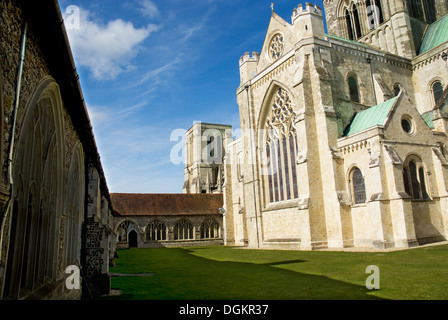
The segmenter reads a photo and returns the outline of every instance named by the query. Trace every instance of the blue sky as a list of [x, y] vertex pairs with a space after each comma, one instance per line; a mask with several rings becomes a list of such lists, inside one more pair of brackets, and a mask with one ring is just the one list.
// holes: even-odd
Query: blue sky
[[[173, 131], [188, 130], [195, 121], [229, 124], [235, 129], [239, 128], [238, 106], [236, 102], [236, 90], [240, 83], [238, 64], [239, 59], [245, 52], [260, 51], [271, 14], [271, 0], [72, 0], [59, 0], [62, 14], [73, 23], [73, 11], [65, 11], [71, 4], [79, 8], [79, 28], [67, 28], [72, 49], [110, 192], [115, 193], [181, 193], [184, 180], [184, 164], [174, 164], [170, 158], [170, 152], [179, 142], [170, 140]], [[297, 0], [275, 1], [275, 12], [289, 22], [293, 10], [301, 2]], [[311, 2], [323, 7], [322, 0]]]

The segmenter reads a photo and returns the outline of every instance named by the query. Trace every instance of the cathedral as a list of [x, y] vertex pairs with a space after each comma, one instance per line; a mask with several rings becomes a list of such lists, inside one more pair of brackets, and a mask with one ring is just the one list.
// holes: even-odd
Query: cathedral
[[[224, 244], [260, 248], [274, 248], [308, 250], [356, 248], [370, 250], [413, 247], [428, 243], [444, 241], [448, 238], [448, 62], [448, 2], [429, 0], [323, 0], [327, 30], [324, 25], [324, 11], [318, 6], [308, 3], [294, 8], [289, 22], [273, 11], [260, 52], [246, 53], [239, 59], [240, 83], [236, 92], [242, 135], [233, 141], [226, 132], [213, 148], [223, 153], [221, 164], [194, 166], [191, 159], [200, 156], [197, 146], [186, 137], [187, 155], [184, 192], [212, 192], [210, 184], [224, 195]], [[213, 160], [209, 146], [214, 141], [207, 137], [201, 139], [205, 155]], [[224, 127], [217, 125], [216, 132], [222, 132]]]

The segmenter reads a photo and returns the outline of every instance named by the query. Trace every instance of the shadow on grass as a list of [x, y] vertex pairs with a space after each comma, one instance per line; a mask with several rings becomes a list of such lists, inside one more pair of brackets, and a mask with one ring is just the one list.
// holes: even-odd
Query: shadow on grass
[[[150, 272], [154, 275], [150, 277], [120, 277], [112, 279], [112, 287], [122, 289], [122, 295], [118, 297], [112, 297], [108, 299], [131, 300], [371, 300], [380, 298], [370, 295], [371, 291], [364, 286], [352, 284], [328, 278], [324, 276], [307, 274], [284, 269], [280, 266], [307, 262], [303, 260], [278, 261], [258, 264], [254, 263], [212, 260], [194, 255], [192, 250], [179, 248], [171, 249], [151, 249], [143, 251], [135, 251], [130, 255], [124, 253], [119, 263], [121, 267], [126, 268], [127, 260], [134, 259], [131, 265], [145, 264], [146, 272]], [[120, 273], [132, 273], [120, 271]]]

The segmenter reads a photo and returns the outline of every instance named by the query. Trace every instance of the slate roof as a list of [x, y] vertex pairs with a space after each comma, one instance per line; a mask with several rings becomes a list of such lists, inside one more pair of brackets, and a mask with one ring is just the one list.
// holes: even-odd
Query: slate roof
[[422, 54], [448, 41], [448, 15], [444, 16], [444, 17], [429, 25], [424, 35], [420, 49], [419, 54]]
[[219, 209], [223, 207], [223, 194], [122, 194], [112, 193], [111, 196], [115, 216], [163, 216], [202, 215], [219, 215], [221, 214]]
[[361, 112], [357, 113], [348, 128], [346, 129], [345, 136], [351, 135], [362, 131], [375, 126], [384, 126], [389, 114], [395, 103], [397, 97], [393, 98], [375, 106]]

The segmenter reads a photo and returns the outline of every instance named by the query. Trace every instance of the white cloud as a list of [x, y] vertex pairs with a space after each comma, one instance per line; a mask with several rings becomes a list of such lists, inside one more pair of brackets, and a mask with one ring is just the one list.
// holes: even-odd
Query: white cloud
[[158, 16], [159, 16], [159, 11], [157, 7], [153, 1], [149, 0], [142, 0], [144, 1], [140, 1], [141, 8], [140, 6], [139, 11], [145, 16], [150, 18], [154, 18]]
[[140, 46], [149, 36], [153, 32], [159, 29], [161, 26], [150, 24], [142, 28], [137, 28], [130, 22], [124, 21], [120, 19], [110, 21], [106, 24], [102, 24], [91, 19], [89, 12], [85, 10], [80, 10], [80, 22], [79, 29], [69, 28], [67, 31], [76, 62], [80, 65], [89, 68], [94, 78], [99, 80], [114, 79], [120, 74], [126, 71], [133, 69], [132, 60], [138, 53], [141, 48]]

